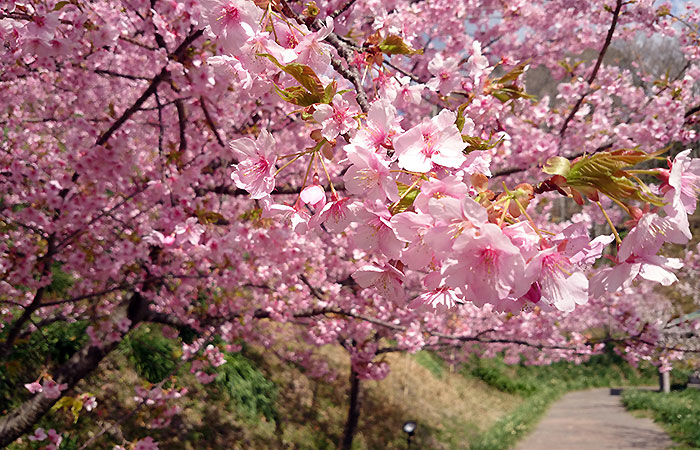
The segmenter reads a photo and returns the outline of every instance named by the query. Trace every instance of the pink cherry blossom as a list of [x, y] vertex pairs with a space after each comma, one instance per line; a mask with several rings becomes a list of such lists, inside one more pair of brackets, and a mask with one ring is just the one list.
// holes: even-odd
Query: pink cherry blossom
[[377, 251], [391, 259], [395, 259], [399, 257], [403, 244], [396, 236], [391, 223], [391, 214], [386, 207], [379, 204], [366, 204], [363, 208], [359, 209], [356, 215], [359, 225], [355, 232], [354, 239], [356, 245], [360, 248], [367, 250]]
[[322, 41], [332, 33], [334, 26], [332, 18], [328, 17], [318, 31], [310, 33], [305, 36], [293, 47], [297, 55], [296, 62], [307, 65], [319, 73], [323, 73], [330, 64], [331, 56], [331, 46]]
[[433, 253], [431, 248], [425, 241], [423, 237], [432, 226], [434, 220], [430, 215], [411, 212], [405, 212], [394, 215], [391, 219], [391, 222], [398, 238], [403, 241], [410, 244], [402, 250], [401, 259], [409, 268], [417, 270], [423, 268], [430, 263], [433, 257]]
[[61, 397], [61, 391], [67, 389], [67, 384], [63, 383], [59, 384], [53, 380], [47, 380], [42, 383], [42, 387], [41, 391], [47, 398], [51, 399], [55, 399]]
[[402, 286], [404, 278], [404, 274], [389, 263], [381, 267], [370, 265], [363, 266], [351, 275], [359, 285], [364, 288], [372, 287], [382, 294], [386, 298], [391, 301], [397, 303], [403, 300], [405, 295]]
[[227, 50], [236, 53], [250, 37], [254, 35], [259, 26], [258, 25], [262, 12], [254, 3], [246, 0], [202, 0], [203, 16], [206, 24], [208, 24], [213, 34], [220, 38]]
[[485, 209], [469, 197], [464, 197], [461, 201], [452, 197], [444, 197], [440, 198], [431, 198], [428, 202], [429, 213], [435, 218], [435, 225], [425, 233], [424, 238], [427, 243], [435, 254], [441, 257], [448, 256], [452, 250], [455, 240], [461, 235], [465, 233], [472, 235], [474, 229], [479, 227], [486, 223], [488, 219]]
[[349, 197], [340, 198], [335, 197], [331, 201], [325, 204], [314, 216], [310, 222], [310, 226], [316, 226], [322, 223], [330, 232], [335, 233], [343, 232], [354, 219], [357, 211], [361, 207], [356, 203], [352, 203]]
[[447, 95], [457, 87], [460, 82], [460, 78], [458, 70], [459, 60], [453, 57], [444, 58], [441, 53], [437, 53], [433, 59], [428, 63], [428, 70], [434, 77], [427, 83], [427, 87], [433, 90], [438, 91], [443, 95]]
[[249, 191], [253, 199], [260, 199], [271, 193], [275, 185], [275, 164], [276, 160], [275, 147], [275, 140], [269, 132], [263, 129], [255, 142], [249, 138], [241, 138], [231, 142], [230, 146], [235, 156], [241, 161], [236, 167], [231, 176], [237, 187]]
[[600, 297], [607, 293], [611, 293], [615, 292], [623, 287], [628, 287], [638, 277], [668, 286], [677, 281], [677, 278], [671, 270], [675, 270], [680, 269], [683, 265], [679, 259], [674, 258], [670, 258], [654, 255], [628, 258], [626, 262], [618, 264], [614, 267], [609, 267], [600, 269], [594, 274], [590, 280], [590, 294], [596, 297]]
[[445, 197], [451, 197], [457, 199], [461, 199], [467, 196], [469, 189], [459, 177], [455, 176], [449, 176], [440, 179], [436, 178], [431, 178], [421, 184], [420, 192], [416, 197], [414, 204], [415, 208], [425, 213], [429, 212], [428, 202], [432, 198], [437, 199]]
[[339, 135], [347, 132], [358, 125], [354, 117], [358, 112], [349, 102], [340, 95], [335, 95], [330, 105], [324, 104], [317, 105], [313, 117], [316, 121], [322, 125], [322, 133], [323, 137], [329, 140], [335, 139]]
[[159, 448], [158, 443], [156, 442], [149, 436], [138, 441], [134, 446], [134, 450], [158, 450]]
[[[574, 310], [576, 305], [582, 305], [588, 302], [588, 280], [584, 273], [576, 269], [568, 258], [554, 247], [539, 252], [528, 264], [524, 279], [529, 283], [535, 281], [538, 286], [537, 290], [541, 300], [565, 312], [570, 312]], [[535, 302], [530, 296], [530, 300]]]
[[700, 160], [689, 158], [691, 150], [685, 150], [677, 155], [672, 163], [667, 183], [661, 189], [666, 192], [664, 198], [669, 204], [673, 204], [675, 198], [679, 197], [681, 203], [687, 214], [693, 214], [695, 210], [700, 190]]
[[688, 238], [684, 231], [679, 229], [676, 223], [667, 217], [661, 217], [653, 213], [648, 213], [643, 216], [628, 234], [622, 242], [618, 251], [618, 257], [620, 261], [626, 261], [631, 255], [644, 256], [656, 253], [665, 242], [671, 242], [681, 244], [687, 243]]
[[97, 407], [97, 402], [95, 397], [93, 396], [89, 396], [89, 397], [85, 399], [83, 404], [84, 408], [88, 411], [91, 411]]
[[32, 436], [29, 436], [29, 440], [32, 441], [42, 441], [46, 439], [48, 437], [44, 429], [40, 427], [41, 428], [37, 428]]
[[388, 198], [391, 201], [399, 201], [399, 191], [395, 180], [391, 175], [389, 167], [390, 162], [379, 154], [362, 146], [351, 144], [345, 147], [347, 153], [348, 159], [352, 164], [343, 177], [346, 187], [350, 193], [360, 196], [364, 196], [368, 201], [383, 201]]
[[300, 198], [303, 202], [316, 208], [323, 208], [326, 202], [326, 195], [324, 190], [322, 186], [318, 184], [313, 184], [303, 189], [300, 194]]
[[458, 168], [463, 164], [466, 158], [462, 152], [465, 147], [458, 129], [454, 124], [456, 116], [452, 111], [442, 110], [439, 115], [430, 120], [426, 120], [412, 128], [394, 140], [394, 145], [398, 159], [399, 167], [412, 171], [425, 173], [431, 170], [434, 165], [453, 168]]
[[351, 144], [345, 148], [346, 152], [351, 153], [356, 148], [361, 148], [373, 150], [380, 153], [384, 149], [394, 147], [391, 140], [395, 134], [401, 131], [399, 124], [400, 119], [396, 117], [396, 109], [388, 100], [374, 102], [371, 106], [367, 115], [367, 120], [364, 128], [357, 132], [351, 141]]
[[193, 245], [198, 245], [202, 234], [206, 231], [205, 227], [199, 223], [198, 219], [194, 217], [191, 217], [186, 220], [184, 224], [176, 226], [174, 233], [177, 236], [183, 241], [188, 242]]
[[175, 243], [176, 239], [175, 233], [166, 236], [162, 233], [156, 230], [152, 230], [150, 234], [144, 238], [144, 242], [146, 242], [152, 245], [163, 247], [167, 247], [171, 246]]
[[42, 392], [42, 387], [40, 383], [36, 381], [35, 382], [29, 383], [24, 385], [27, 390], [32, 393]]
[[467, 63], [467, 70], [469, 74], [475, 82], [475, 84], [480, 84], [484, 76], [488, 73], [487, 69], [489, 65], [488, 60], [485, 56], [483, 56], [481, 44], [480, 42], [475, 40], [472, 45], [472, 54]]
[[530, 285], [522, 282], [525, 272], [525, 262], [518, 248], [512, 244], [497, 225], [488, 223], [481, 226], [476, 233], [463, 233], [456, 238], [454, 246], [458, 258], [448, 263], [443, 270], [447, 285], [464, 291], [465, 297], [471, 301], [482, 303], [494, 303], [511, 295], [518, 297], [526, 292]]

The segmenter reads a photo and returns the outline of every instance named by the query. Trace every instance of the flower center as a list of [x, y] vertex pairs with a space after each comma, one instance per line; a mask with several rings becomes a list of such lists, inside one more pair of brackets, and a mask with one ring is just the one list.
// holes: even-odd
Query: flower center
[[481, 250], [481, 262], [486, 265], [490, 268], [494, 266], [497, 261], [498, 257], [498, 252], [490, 247], [487, 247]]
[[335, 122], [342, 123], [346, 120], [347, 116], [346, 111], [343, 109], [338, 109], [334, 107], [332, 117]]
[[435, 133], [429, 130], [425, 130], [422, 134], [423, 139], [424, 143], [423, 153], [431, 157], [436, 151], [436, 147], [435, 149], [436, 144]]
[[218, 19], [228, 23], [237, 23], [240, 18], [240, 14], [239, 9], [235, 6], [231, 5], [223, 6], [222, 14]]

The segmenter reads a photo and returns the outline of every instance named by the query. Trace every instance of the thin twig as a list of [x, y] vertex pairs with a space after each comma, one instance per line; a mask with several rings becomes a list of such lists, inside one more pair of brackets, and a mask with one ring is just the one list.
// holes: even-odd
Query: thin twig
[[[622, 6], [622, 0], [617, 0], [615, 9], [613, 13], [613, 19], [604, 43], [592, 72], [587, 82], [589, 86], [593, 83], [602, 64], [603, 59], [612, 40]], [[567, 129], [570, 122], [578, 111], [582, 104], [586, 96], [592, 92], [590, 89], [581, 96], [568, 116], [565, 120], [563, 125], [559, 133], [560, 136], [563, 137]]]

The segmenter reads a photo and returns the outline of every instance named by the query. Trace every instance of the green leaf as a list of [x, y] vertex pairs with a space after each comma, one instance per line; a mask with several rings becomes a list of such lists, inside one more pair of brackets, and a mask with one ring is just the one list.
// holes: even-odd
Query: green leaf
[[573, 163], [566, 177], [567, 185], [576, 188], [588, 196], [595, 195], [597, 191], [617, 200], [633, 199], [659, 206], [665, 205], [663, 199], [651, 193], [647, 187], [638, 183], [638, 179], [623, 170], [640, 163], [655, 159], [663, 152], [647, 153], [640, 150], [622, 149], [610, 152], [600, 152], [582, 157]]
[[285, 89], [281, 89], [275, 85], [275, 89], [278, 95], [284, 100], [295, 105], [306, 107], [319, 103], [323, 103], [323, 96], [311, 93], [301, 86], [295, 86]]
[[464, 149], [464, 153], [469, 153], [473, 151], [482, 150], [488, 150], [493, 148], [499, 144], [503, 139], [499, 139], [494, 142], [484, 140], [478, 137], [462, 135], [462, 141], [469, 145]]
[[65, 396], [61, 398], [52, 406], [51, 411], [57, 411], [63, 408], [67, 408], [71, 407], [74, 401], [74, 398], [69, 396]]
[[543, 168], [543, 172], [552, 175], [561, 175], [566, 177], [569, 172], [571, 165], [569, 160], [563, 157], [559, 156], [556, 156], [549, 158]]
[[412, 206], [420, 190], [414, 186], [411, 191], [406, 194], [407, 190], [412, 186], [399, 182], [397, 182], [398, 191], [401, 198], [397, 205], [391, 210], [394, 214], [406, 211]]
[[59, 11], [59, 10], [72, 3], [69, 1], [58, 1], [53, 9], [53, 11]]
[[78, 423], [77, 422], [79, 418], [79, 414], [83, 407], [83, 401], [78, 398], [75, 398], [72, 404], [71, 409], [74, 419], [74, 423]]
[[513, 69], [507, 73], [497, 80], [498, 83], [503, 84], [511, 84], [515, 82], [523, 73], [527, 63], [520, 63]]
[[492, 90], [491, 96], [492, 95], [499, 100], [504, 103], [512, 99], [522, 98], [531, 99], [535, 99], [535, 97], [526, 93], [523, 89], [514, 85], [504, 86], [504, 87]]
[[258, 56], [266, 57], [282, 70], [290, 75], [311, 93], [322, 95], [325, 93], [324, 88], [319, 78], [309, 66], [297, 63], [292, 63], [285, 65], [280, 64], [275, 57], [269, 54], [258, 54]]
[[330, 104], [332, 101], [337, 92], [337, 82], [334, 80], [326, 86], [324, 90], [324, 94], [321, 103]]
[[424, 52], [421, 50], [417, 50], [408, 45], [400, 36], [394, 35], [388, 35], [378, 46], [382, 53], [389, 55], [399, 54], [408, 55], [417, 54], [421, 54]]
[[461, 132], [462, 132], [465, 122], [464, 111], [468, 105], [468, 103], [464, 103], [458, 107], [457, 114], [457, 118], [455, 124], [459, 130]]

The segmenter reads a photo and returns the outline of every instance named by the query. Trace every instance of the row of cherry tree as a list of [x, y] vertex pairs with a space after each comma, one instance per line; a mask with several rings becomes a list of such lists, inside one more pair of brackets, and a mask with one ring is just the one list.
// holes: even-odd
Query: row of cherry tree
[[[63, 364], [50, 365], [27, 383], [23, 402], [0, 418], [0, 446], [28, 433], [51, 448], [60, 446], [61, 432], [33, 428], [60, 398], [84, 398], [74, 389], [141, 322], [163, 323], [165, 332], [191, 330], [197, 339], [183, 346], [184, 357], [201, 383], [211, 382], [223, 351], [235, 351], [242, 342], [272, 347], [281, 337], [274, 323], [293, 323], [297, 339], [313, 346], [339, 344], [349, 351], [352, 383], [387, 375], [384, 352], [461, 347], [464, 355], [505, 353], [507, 361], [541, 363], [562, 359], [580, 360], [613, 342], [629, 360], [652, 359], [666, 365], [684, 349], [660, 344], [665, 325], [677, 311], [649, 282], [671, 285], [683, 261], [662, 254], [663, 243], [688, 244], [700, 180], [700, 166], [687, 149], [667, 159], [668, 149], [689, 148], [697, 141], [700, 9], [688, 5], [684, 12], [648, 1], [337, 1], [305, 3], [281, 0], [111, 0], [99, 1], [0, 1], [0, 236], [0, 356], [11, 359], [16, 342], [55, 322], [88, 322], [89, 343]], [[684, 64], [677, 70], [656, 74], [640, 62], [624, 69], [609, 56], [613, 49], [654, 38], [672, 40], [681, 50]], [[532, 67], [547, 71], [557, 95], [535, 98], [527, 93], [525, 81]], [[288, 356], [322, 377], [328, 365], [318, 354], [289, 350]], [[179, 393], [156, 386], [138, 398], [162, 406]], [[135, 435], [119, 445], [143, 449], [158, 447], [150, 438]], [[168, 426], [167, 408], [155, 408], [153, 426]], [[350, 408], [345, 442], [352, 439], [357, 413]], [[53, 289], [58, 277], [71, 280], [67, 289]], [[212, 336], [220, 338], [220, 347], [208, 345]], [[95, 398], [79, 403], [93, 409]]]

